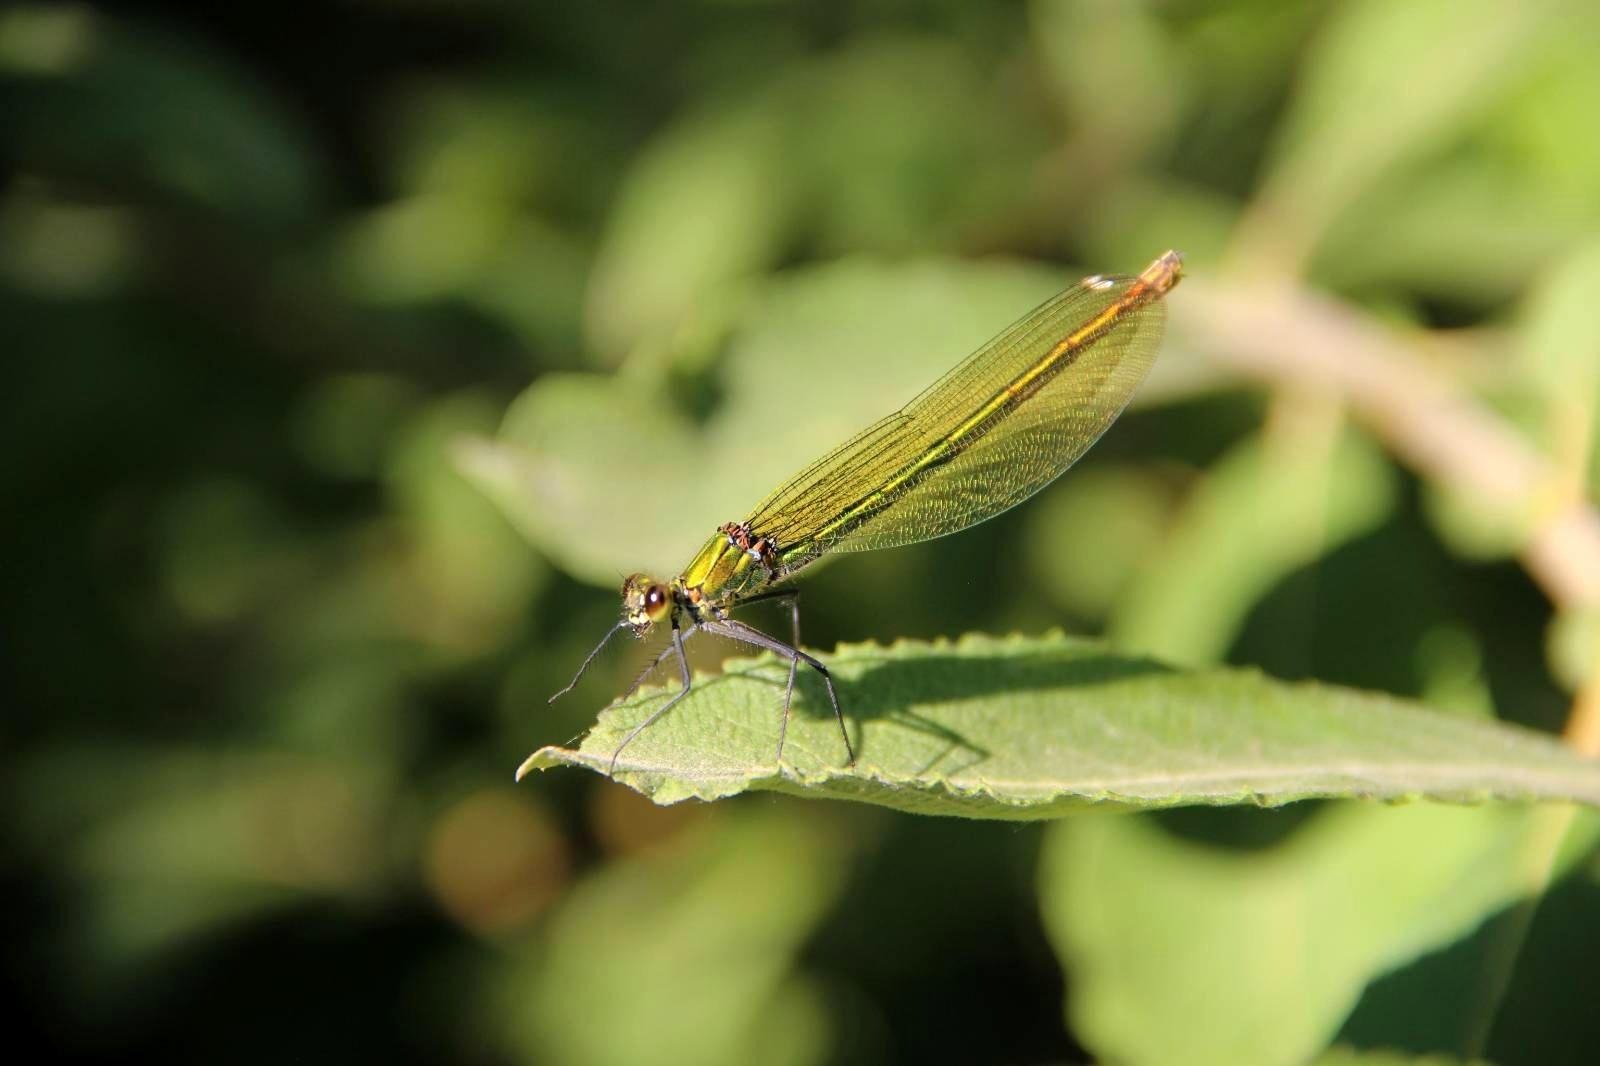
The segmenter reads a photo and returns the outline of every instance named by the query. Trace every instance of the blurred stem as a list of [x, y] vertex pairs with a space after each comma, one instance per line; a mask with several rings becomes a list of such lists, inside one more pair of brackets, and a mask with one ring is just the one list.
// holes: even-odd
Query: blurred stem
[[[1563, 505], [1584, 507], [1593, 442], [1595, 411], [1595, 379], [1589, 375], [1586, 380], [1576, 382], [1568, 394], [1553, 396], [1551, 445], [1559, 473], [1558, 481], [1553, 487]], [[1563, 735], [1565, 741], [1578, 752], [1590, 758], [1600, 757], [1600, 672], [1592, 665], [1600, 660], [1600, 645], [1590, 648], [1590, 666], [1578, 687]]]
[[1291, 204], [1286, 204], [1269, 190], [1257, 197], [1239, 221], [1225, 257], [1232, 276], [1247, 279], [1300, 276], [1304, 271], [1311, 252], [1329, 214], [1316, 219], [1308, 219]]
[[1579, 688], [1562, 736], [1565, 742], [1581, 754], [1591, 758], [1600, 758], [1600, 672], [1594, 672]]
[[1172, 313], [1200, 347], [1223, 366], [1276, 385], [1323, 390], [1338, 396], [1401, 460], [1424, 476], [1478, 496], [1495, 507], [1534, 516], [1519, 555], [1525, 568], [1558, 608], [1571, 609], [1600, 605], [1600, 517], [1583, 497], [1555, 490], [1568, 482], [1561, 471], [1500, 418], [1466, 394], [1457, 383], [1428, 364], [1414, 342], [1344, 304], [1286, 283], [1222, 283], [1195, 278], [1186, 283], [1188, 299], [1175, 301]]

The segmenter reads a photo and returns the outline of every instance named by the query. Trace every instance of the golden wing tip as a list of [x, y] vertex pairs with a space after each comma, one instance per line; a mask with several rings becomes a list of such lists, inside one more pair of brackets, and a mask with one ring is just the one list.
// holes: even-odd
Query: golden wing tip
[[1183, 274], [1183, 262], [1181, 253], [1175, 250], [1169, 250], [1152, 262], [1138, 277], [1138, 281], [1154, 290], [1157, 296], [1163, 296], [1179, 283]]

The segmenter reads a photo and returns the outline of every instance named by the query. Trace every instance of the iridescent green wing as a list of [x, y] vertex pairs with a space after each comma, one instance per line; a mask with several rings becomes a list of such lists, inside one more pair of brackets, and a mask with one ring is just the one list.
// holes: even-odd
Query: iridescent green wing
[[1152, 364], [1164, 330], [1163, 297], [1180, 278], [1180, 258], [1169, 252], [1137, 277], [1090, 277], [1046, 302], [990, 341], [901, 409], [815, 461], [763, 501], [747, 518], [751, 531], [775, 542], [785, 575], [826, 554], [898, 546], [957, 532], [1018, 504], [1060, 475], [1094, 443], [1118, 416]]

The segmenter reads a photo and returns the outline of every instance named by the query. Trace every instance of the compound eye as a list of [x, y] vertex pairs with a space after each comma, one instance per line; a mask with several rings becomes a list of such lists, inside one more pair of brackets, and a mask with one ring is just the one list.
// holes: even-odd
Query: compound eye
[[644, 591], [643, 604], [646, 614], [653, 618], [658, 618], [665, 612], [668, 601], [667, 591], [662, 585], [652, 584]]

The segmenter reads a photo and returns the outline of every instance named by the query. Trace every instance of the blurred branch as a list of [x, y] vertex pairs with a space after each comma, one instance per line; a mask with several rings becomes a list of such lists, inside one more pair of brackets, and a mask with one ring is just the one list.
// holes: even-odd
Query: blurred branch
[[1568, 491], [1560, 471], [1511, 427], [1464, 392], [1452, 379], [1428, 366], [1416, 343], [1365, 315], [1324, 296], [1282, 283], [1219, 283], [1192, 278], [1187, 299], [1174, 302], [1173, 314], [1195, 343], [1221, 365], [1280, 386], [1321, 388], [1341, 396], [1400, 459], [1427, 477], [1468, 492], [1494, 506], [1534, 517], [1519, 554], [1524, 566], [1558, 608], [1569, 609], [1600, 604], [1600, 517], [1586, 500]]
[[1591, 758], [1600, 758], [1600, 675], [1586, 680], [1580, 687], [1569, 715], [1563, 737], [1571, 748]]

